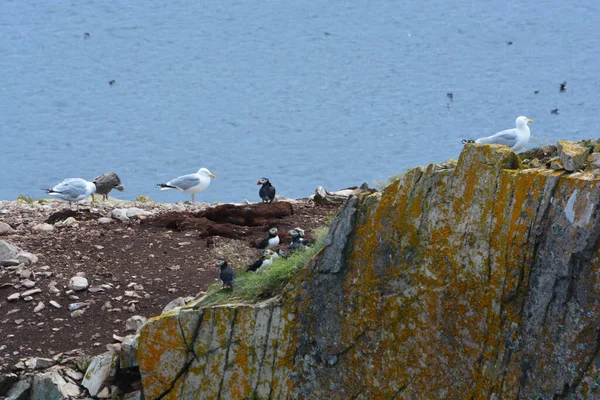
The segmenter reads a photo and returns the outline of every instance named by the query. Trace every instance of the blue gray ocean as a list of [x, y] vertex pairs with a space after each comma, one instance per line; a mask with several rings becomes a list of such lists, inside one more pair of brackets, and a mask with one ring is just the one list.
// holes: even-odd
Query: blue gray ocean
[[[90, 179], [109, 170], [119, 173], [127, 190], [114, 196], [132, 200], [141, 194], [160, 201], [190, 200], [184, 193], [160, 191], [154, 185], [205, 166], [218, 176], [197, 200], [227, 202], [258, 199], [256, 182], [262, 175], [270, 178], [281, 195], [293, 197], [309, 196], [319, 184], [331, 190], [383, 180], [410, 167], [459, 157], [462, 139], [484, 136], [512, 127], [519, 114], [534, 119], [530, 147], [565, 140], [600, 137], [600, 3], [596, 0], [477, 1], [473, 0], [387, 1], [382, 0], [240, 1], [128, 1], [1, 0], [0, 13], [0, 199], [15, 199], [20, 193], [42, 198], [41, 188], [50, 186], [69, 176]], [[559, 93], [559, 84], [567, 80], [567, 91]]]

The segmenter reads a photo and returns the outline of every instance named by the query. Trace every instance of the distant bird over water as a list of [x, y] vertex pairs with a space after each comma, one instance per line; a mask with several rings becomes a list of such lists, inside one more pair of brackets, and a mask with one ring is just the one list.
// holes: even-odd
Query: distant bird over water
[[212, 266], [220, 268], [219, 277], [223, 284], [222, 289], [233, 289], [234, 284], [236, 275], [234, 270], [229, 266], [226, 260], [220, 259]]
[[557, 115], [559, 114], [559, 110], [557, 107], [556, 109], [552, 109], [551, 112], [551, 114]]
[[[124, 190], [124, 186], [121, 181], [119, 177], [115, 172], [109, 172], [96, 177], [93, 181], [96, 187], [96, 194], [102, 195], [102, 200], [108, 200], [108, 195], [112, 189], [115, 189], [122, 192]], [[94, 196], [92, 193], [92, 199]]]
[[493, 144], [499, 144], [508, 146], [515, 152], [523, 149], [528, 143], [530, 136], [530, 130], [527, 123], [533, 123], [533, 121], [524, 116], [519, 116], [516, 120], [516, 128], [508, 129], [497, 133], [488, 137], [484, 137], [474, 140], [465, 139], [461, 141], [463, 144], [470, 143]]
[[564, 92], [566, 89], [567, 83], [565, 80], [564, 82], [560, 84], [560, 92]]
[[62, 201], [69, 202], [69, 206], [71, 207], [72, 203], [76, 203], [95, 193], [96, 187], [93, 182], [89, 182], [81, 178], [67, 178], [50, 189], [44, 189], [49, 195]]
[[203, 191], [210, 185], [211, 179], [217, 177], [206, 168], [200, 168], [198, 172], [193, 174], [183, 175], [167, 182], [168, 183], [156, 184], [163, 190], [167, 190], [172, 189], [182, 191], [192, 195], [192, 203], [195, 203], [195, 194]]
[[261, 198], [263, 202], [269, 202], [269, 203], [273, 202], [274, 198], [275, 198], [276, 190], [274, 186], [273, 187], [268, 178], [262, 177], [257, 183], [257, 185], [262, 185], [262, 186], [259, 191], [259, 195]]

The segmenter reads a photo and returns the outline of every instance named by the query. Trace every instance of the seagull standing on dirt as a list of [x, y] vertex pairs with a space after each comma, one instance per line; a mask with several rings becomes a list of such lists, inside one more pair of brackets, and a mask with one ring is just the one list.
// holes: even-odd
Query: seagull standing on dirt
[[235, 280], [235, 272], [228, 264], [226, 260], [220, 259], [212, 266], [221, 268], [220, 269], [219, 277], [223, 284], [222, 289], [233, 289], [234, 284]]
[[[112, 189], [116, 189], [121, 192], [124, 190], [124, 186], [121, 181], [119, 177], [115, 172], [109, 172], [96, 177], [93, 181], [96, 187], [96, 194], [102, 195], [102, 200], [108, 200], [108, 195]], [[95, 197], [92, 193], [92, 199]]]
[[508, 146], [515, 152], [523, 149], [528, 143], [530, 136], [530, 130], [527, 123], [533, 123], [533, 121], [524, 116], [519, 116], [516, 120], [516, 128], [508, 129], [497, 133], [488, 137], [484, 137], [474, 140], [470, 140], [466, 139], [461, 141], [463, 144], [470, 143], [493, 144], [499, 144]]
[[276, 191], [275, 187], [270, 183], [269, 179], [262, 177], [257, 183], [257, 185], [262, 185], [262, 186], [259, 191], [259, 195], [261, 198], [263, 202], [265, 202], [272, 203], [275, 197]]
[[211, 179], [217, 177], [206, 168], [200, 168], [200, 170], [196, 173], [181, 176], [167, 182], [168, 183], [157, 184], [157, 186], [164, 190], [174, 189], [188, 193], [192, 195], [192, 203], [195, 203], [195, 194], [203, 191], [210, 185]]
[[273, 261], [274, 260], [273, 255], [277, 253], [270, 249], [266, 249], [262, 257], [247, 267], [246, 271], [253, 271], [260, 272], [267, 268]]
[[262, 249], [272, 249], [278, 246], [280, 242], [279, 236], [278, 236], [276, 227], [274, 227], [268, 230], [268, 236], [258, 243], [257, 248]]
[[50, 189], [44, 189], [49, 195], [62, 201], [69, 202], [69, 206], [71, 207], [72, 203], [76, 203], [95, 193], [96, 187], [94, 183], [85, 180], [81, 178], [67, 178]]

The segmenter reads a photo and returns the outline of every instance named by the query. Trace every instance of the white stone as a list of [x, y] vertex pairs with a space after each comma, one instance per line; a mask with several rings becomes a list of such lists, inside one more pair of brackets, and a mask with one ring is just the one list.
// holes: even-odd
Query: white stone
[[50, 224], [46, 223], [41, 223], [36, 225], [31, 228], [32, 231], [37, 233], [44, 232], [49, 232], [54, 230], [54, 226]]
[[17, 255], [17, 259], [22, 263], [25, 265], [29, 265], [34, 264], [38, 262], [38, 258], [35, 254], [28, 252], [22, 251]]
[[60, 293], [60, 290], [54, 286], [50, 286], [48, 289], [49, 293], [54, 294]]
[[30, 369], [36, 370], [39, 369], [46, 369], [56, 364], [54, 360], [46, 358], [32, 357], [34, 358], [30, 358], [25, 361], [25, 365]]
[[25, 297], [34, 295], [35, 294], [40, 293], [43, 291], [39, 288], [34, 288], [25, 291], [21, 293], [21, 297]]
[[69, 311], [74, 311], [79, 309], [84, 308], [89, 306], [89, 304], [84, 302], [80, 302], [76, 303], [70, 303], [68, 307]]
[[177, 307], [180, 307], [185, 305], [185, 303], [182, 297], [178, 297], [170, 302], [163, 308], [162, 313], [163, 314], [167, 313], [168, 312]]
[[52, 300], [48, 303], [54, 307], [58, 309], [62, 308], [61, 307], [61, 305], [56, 302], [57, 301]]
[[114, 380], [116, 375], [118, 364], [118, 356], [110, 353], [104, 353], [93, 358], [87, 369], [82, 382], [82, 386], [88, 389], [91, 396], [97, 396], [101, 390], [110, 385]]
[[13, 293], [8, 296], [7, 295], [7, 300], [10, 301], [14, 301], [19, 300], [19, 299], [21, 296], [21, 294], [19, 293]]
[[17, 255], [21, 250], [16, 246], [10, 242], [4, 240], [0, 240], [0, 261], [2, 261], [15, 258]]
[[125, 209], [114, 209], [110, 214], [112, 218], [125, 222], [129, 221], [129, 217], [127, 215], [127, 210]]
[[127, 332], [128, 331], [135, 331], [139, 333], [139, 329], [140, 331], [142, 327], [147, 321], [147, 318], [144, 317], [139, 315], [135, 315], [127, 319], [127, 320], [125, 324]]
[[34, 313], [37, 313], [41, 311], [45, 308], [45, 304], [42, 302], [38, 302], [37, 306], [33, 309]]
[[21, 283], [24, 287], [30, 289], [28, 288], [33, 288], [36, 284], [36, 282], [29, 279], [24, 279], [26, 280], [21, 281]]
[[148, 211], [136, 207], [132, 207], [127, 209], [126, 210], [126, 216], [129, 218], [139, 218], [143, 216], [147, 216], [152, 215], [152, 213]]
[[103, 217], [98, 219], [98, 223], [103, 224], [108, 224], [113, 222], [114, 221], [110, 218]]
[[72, 217], [68, 217], [68, 218], [62, 221], [57, 222], [53, 225], [56, 227], [77, 227], [79, 226], [79, 222], [74, 218]]
[[79, 276], [75, 276], [70, 279], [68, 287], [73, 290], [75, 291], [79, 291], [87, 289], [89, 285], [89, 283], [87, 279], [83, 277]]

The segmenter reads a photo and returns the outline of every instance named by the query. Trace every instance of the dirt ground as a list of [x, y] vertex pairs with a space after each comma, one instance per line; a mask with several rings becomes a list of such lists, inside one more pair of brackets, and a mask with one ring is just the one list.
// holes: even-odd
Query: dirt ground
[[[78, 348], [89, 356], [106, 351], [105, 344], [114, 343], [113, 334], [125, 337], [125, 320], [134, 315], [150, 317], [160, 314], [165, 305], [177, 297], [197, 296], [218, 278], [218, 271], [210, 266], [217, 258], [226, 257], [235, 268], [241, 269], [259, 257], [262, 251], [254, 248], [252, 244], [263, 238], [270, 227], [275, 226], [279, 231], [283, 250], [289, 243], [288, 230], [297, 227], [305, 229], [309, 238], [316, 228], [329, 221], [339, 206], [319, 205], [305, 199], [289, 202], [276, 202], [271, 204], [229, 205], [199, 210], [192, 208], [187, 211], [153, 210], [156, 214], [141, 220], [100, 224], [97, 217], [108, 215], [111, 205], [99, 210], [83, 207], [78, 211], [52, 215], [56, 210], [36, 213], [30, 210], [24, 217], [14, 210], [0, 214], [0, 220], [17, 229], [7, 236], [0, 237], [39, 257], [38, 262], [27, 268], [33, 272], [30, 278], [42, 292], [34, 295], [31, 301], [7, 301], [9, 294], [23, 291], [24, 278], [14, 271], [0, 266], [0, 370], [7, 370], [21, 359], [34, 356], [48, 357]], [[34, 233], [31, 228], [35, 223], [59, 221], [69, 215], [73, 215], [79, 225], [56, 228], [50, 232]], [[68, 282], [76, 273], [84, 273], [90, 284], [90, 289], [67, 294]], [[82, 316], [72, 316], [68, 306], [73, 303], [87, 303]], [[38, 312], [33, 310], [42, 301], [46, 307]], [[52, 294], [49, 288], [53, 284], [61, 292]], [[62, 307], [56, 308], [50, 304], [52, 299]]]

